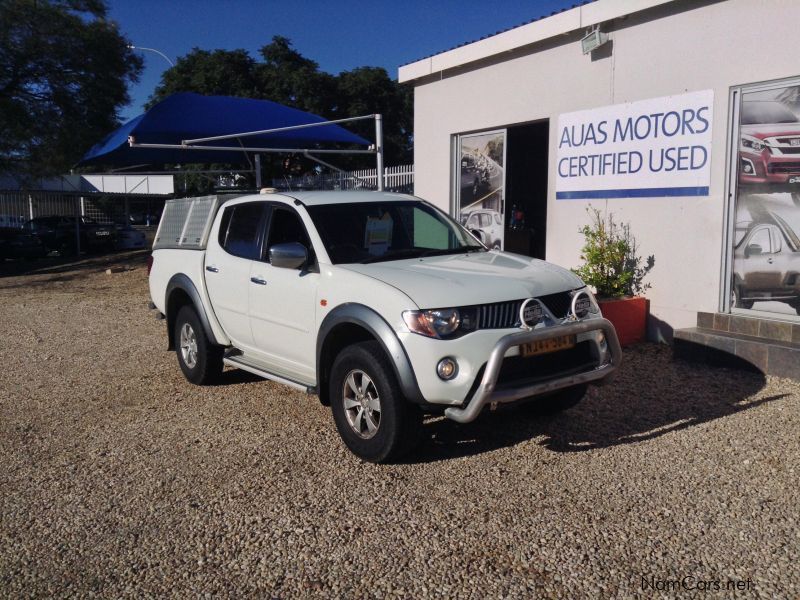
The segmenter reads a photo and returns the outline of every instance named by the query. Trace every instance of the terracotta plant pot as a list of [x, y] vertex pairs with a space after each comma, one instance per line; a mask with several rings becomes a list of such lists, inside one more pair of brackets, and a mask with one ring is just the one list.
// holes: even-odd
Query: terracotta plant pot
[[646, 325], [648, 309], [648, 301], [643, 296], [617, 299], [599, 299], [600, 308], [604, 317], [614, 325], [621, 345], [625, 346], [644, 341], [646, 334]]

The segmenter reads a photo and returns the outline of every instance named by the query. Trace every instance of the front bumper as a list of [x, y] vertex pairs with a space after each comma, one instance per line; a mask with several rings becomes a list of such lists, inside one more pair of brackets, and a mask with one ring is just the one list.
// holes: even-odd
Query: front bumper
[[800, 154], [775, 155], [766, 150], [758, 153], [739, 150], [739, 183], [748, 186], [764, 186], [763, 191], [769, 192], [768, 186], [781, 185], [789, 185], [796, 186], [800, 190]]
[[[529, 397], [548, 393], [576, 385], [598, 381], [613, 373], [620, 366], [622, 354], [618, 339], [613, 325], [607, 319], [590, 319], [556, 326], [506, 335], [499, 340], [494, 347], [487, 362], [480, 385], [464, 407], [450, 407], [445, 410], [445, 416], [460, 423], [470, 422], [476, 419], [486, 404], [507, 403]], [[557, 336], [583, 334], [600, 330], [604, 335], [608, 349], [609, 359], [590, 370], [518, 387], [497, 390], [496, 386], [501, 367], [507, 351], [511, 348], [522, 344], [544, 340]]]

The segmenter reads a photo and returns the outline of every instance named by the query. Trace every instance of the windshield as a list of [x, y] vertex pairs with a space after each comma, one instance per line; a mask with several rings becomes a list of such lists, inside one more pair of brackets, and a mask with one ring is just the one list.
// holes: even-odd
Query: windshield
[[405, 201], [371, 202], [320, 205], [307, 208], [333, 263], [369, 263], [437, 255], [461, 253], [486, 250], [475, 238], [446, 215], [425, 202], [411, 200]]
[[794, 123], [798, 121], [794, 113], [781, 103], [776, 101], [754, 101], [742, 103], [742, 114], [741, 121], [742, 125], [763, 124]]

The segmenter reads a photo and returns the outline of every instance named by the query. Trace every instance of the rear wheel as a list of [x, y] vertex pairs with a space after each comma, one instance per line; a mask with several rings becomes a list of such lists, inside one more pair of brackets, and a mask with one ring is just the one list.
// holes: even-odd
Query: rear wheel
[[205, 385], [215, 382], [222, 373], [223, 363], [223, 348], [212, 343], [207, 337], [194, 308], [187, 305], [179, 309], [175, 320], [174, 338], [179, 366], [187, 380], [198, 385]]
[[416, 445], [420, 437], [422, 422], [422, 414], [418, 407], [408, 402], [402, 395], [393, 370], [387, 360], [380, 344], [372, 341], [351, 345], [344, 349], [335, 360], [332, 367], [329, 388], [332, 412], [337, 429], [346, 446], [355, 454], [366, 461], [380, 463], [400, 458]]
[[584, 398], [587, 390], [587, 384], [582, 384], [564, 389], [542, 398], [533, 398], [528, 402], [527, 407], [530, 413], [537, 415], [551, 415], [559, 413], [575, 406]]

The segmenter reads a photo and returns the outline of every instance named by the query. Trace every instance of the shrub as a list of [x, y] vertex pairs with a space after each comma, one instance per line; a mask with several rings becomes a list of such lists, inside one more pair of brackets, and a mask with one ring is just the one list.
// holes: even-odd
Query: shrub
[[612, 212], [604, 220], [599, 210], [589, 206], [587, 210], [591, 217], [591, 224], [583, 227], [579, 230], [584, 236], [585, 242], [581, 252], [581, 258], [584, 262], [583, 266], [572, 270], [587, 284], [593, 287], [600, 298], [616, 298], [639, 295], [651, 287], [643, 281], [645, 277], [653, 267], [655, 262], [654, 256], [650, 255], [642, 265], [642, 257], [637, 255], [638, 247], [636, 240], [630, 230], [630, 224], [616, 222]]

